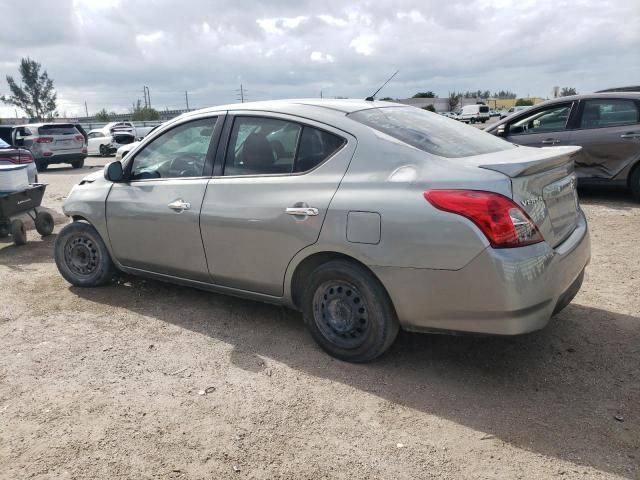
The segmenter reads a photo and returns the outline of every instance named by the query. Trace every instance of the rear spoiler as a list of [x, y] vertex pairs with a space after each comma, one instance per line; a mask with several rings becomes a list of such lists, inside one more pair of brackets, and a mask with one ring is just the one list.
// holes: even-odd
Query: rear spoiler
[[564, 165], [573, 160], [583, 148], [579, 146], [563, 146], [561, 147], [545, 147], [538, 149], [540, 153], [531, 158], [520, 161], [516, 159], [499, 163], [479, 165], [479, 168], [495, 171], [508, 176], [512, 178], [529, 175], [553, 169]]

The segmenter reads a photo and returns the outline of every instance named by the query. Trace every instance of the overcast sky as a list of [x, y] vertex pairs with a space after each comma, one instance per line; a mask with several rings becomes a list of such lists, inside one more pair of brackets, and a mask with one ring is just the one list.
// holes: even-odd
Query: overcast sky
[[[20, 58], [28, 56], [42, 63], [56, 84], [60, 114], [81, 115], [86, 100], [91, 115], [103, 107], [124, 113], [136, 99], [143, 98], [143, 85], [149, 85], [152, 105], [157, 108], [185, 108], [184, 90], [188, 91], [191, 108], [235, 102], [241, 82], [249, 100], [295, 97], [339, 96], [366, 97], [397, 69], [401, 71], [380, 95], [403, 98], [428, 89], [444, 97], [450, 90], [513, 90], [520, 96], [550, 96], [553, 85], [572, 86], [582, 93], [609, 87], [640, 83], [640, 0], [593, 1], [523, 0], [379, 0], [359, 3], [340, 0], [181, 0], [63, 0], [31, 1], [0, 0], [0, 94], [8, 93], [4, 76], [16, 74]], [[13, 116], [14, 108], [0, 105], [1, 116]]]

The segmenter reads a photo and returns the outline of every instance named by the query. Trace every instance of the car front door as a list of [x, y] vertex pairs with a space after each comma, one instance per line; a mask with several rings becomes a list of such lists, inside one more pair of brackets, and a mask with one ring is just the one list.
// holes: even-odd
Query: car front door
[[612, 179], [627, 168], [636, 163], [640, 158], [640, 109], [637, 102], [630, 99], [599, 98], [583, 100], [580, 110], [580, 118], [577, 129], [572, 132], [571, 140], [572, 144], [583, 146], [583, 154], [576, 164], [576, 172], [580, 178], [589, 178]]
[[224, 130], [229, 130], [224, 163], [216, 159], [216, 169], [207, 189], [201, 212], [201, 230], [212, 281], [219, 285], [281, 297], [286, 268], [297, 252], [317, 241], [330, 202], [346, 170], [355, 150], [356, 139], [345, 133], [320, 124], [287, 116], [266, 113], [261, 116], [236, 115]]
[[506, 128], [507, 140], [514, 143], [529, 146], [541, 147], [550, 146], [565, 145], [569, 144], [570, 132], [568, 128], [574, 104], [573, 102], [567, 102], [536, 109], [530, 109], [507, 124]]
[[199, 225], [200, 208], [211, 172], [215, 150], [222, 127], [223, 117], [210, 116], [186, 121], [173, 126], [144, 146], [125, 164], [125, 175], [126, 181], [114, 184], [108, 196], [106, 205], [107, 225], [111, 245], [115, 258], [125, 266], [186, 279], [208, 282], [210, 280]]

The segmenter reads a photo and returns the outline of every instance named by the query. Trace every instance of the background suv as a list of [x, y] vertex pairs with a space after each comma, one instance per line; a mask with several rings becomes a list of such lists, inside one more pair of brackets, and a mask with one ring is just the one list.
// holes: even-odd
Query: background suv
[[38, 171], [44, 171], [50, 164], [69, 163], [75, 168], [81, 168], [84, 164], [84, 160], [87, 155], [86, 140], [84, 135], [73, 124], [61, 123], [37, 123], [14, 127], [14, 146], [23, 147], [31, 151]]

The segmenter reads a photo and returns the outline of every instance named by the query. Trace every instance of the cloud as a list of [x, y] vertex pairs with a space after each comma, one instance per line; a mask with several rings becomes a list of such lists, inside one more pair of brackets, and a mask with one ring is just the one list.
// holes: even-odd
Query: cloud
[[[543, 0], [384, 0], [355, 2], [295, 0], [247, 1], [217, 0], [191, 0], [178, 8], [174, 0], [147, 2], [68, 0], [31, 0], [27, 16], [17, 2], [0, 2], [0, 14], [4, 20], [0, 35], [0, 73], [16, 76], [20, 58], [28, 56], [41, 62], [55, 82], [59, 98], [59, 110], [70, 115], [83, 113], [85, 100], [91, 113], [102, 109], [124, 111], [142, 95], [142, 85], [149, 85], [154, 108], [182, 108], [185, 90], [189, 92], [190, 105], [198, 107], [233, 102], [241, 82], [252, 100], [319, 95], [362, 97], [376, 89], [396, 68], [401, 72], [381, 93], [385, 96], [405, 97], [428, 89], [445, 96], [450, 90], [509, 89], [525, 95], [549, 96], [553, 85], [575, 86], [581, 93], [622, 84], [637, 84], [640, 72], [640, 10], [636, 2]], [[0, 104], [0, 115], [12, 115], [14, 109]], [[0, 77], [0, 94], [7, 90]]]

